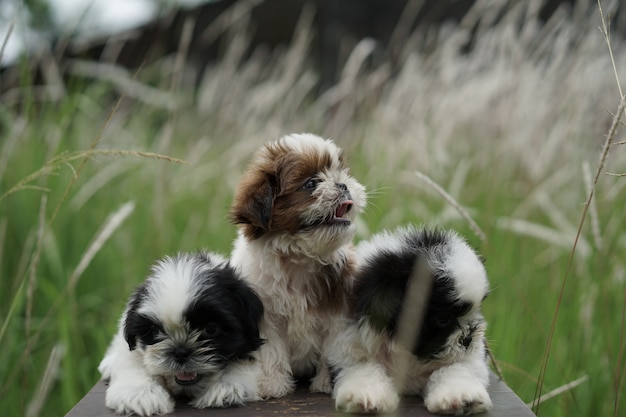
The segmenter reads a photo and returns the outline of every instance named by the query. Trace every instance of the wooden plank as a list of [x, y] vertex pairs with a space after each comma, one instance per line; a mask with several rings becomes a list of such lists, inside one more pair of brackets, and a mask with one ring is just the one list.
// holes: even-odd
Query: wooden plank
[[[309, 393], [305, 387], [300, 387], [295, 393], [283, 398], [250, 403], [245, 406], [222, 409], [195, 409], [184, 403], [178, 403], [172, 417], [226, 416], [235, 417], [262, 416], [301, 416], [318, 417], [331, 416], [335, 417], [342, 414], [334, 410], [334, 402], [329, 395]], [[515, 393], [505, 384], [492, 374], [489, 390], [494, 406], [490, 412], [480, 414], [481, 417], [530, 417], [534, 415]], [[117, 415], [105, 407], [104, 400], [107, 383], [100, 380], [65, 417], [109, 417]], [[405, 396], [396, 414], [399, 417], [423, 417], [434, 416], [426, 410], [420, 397], [416, 396]]]

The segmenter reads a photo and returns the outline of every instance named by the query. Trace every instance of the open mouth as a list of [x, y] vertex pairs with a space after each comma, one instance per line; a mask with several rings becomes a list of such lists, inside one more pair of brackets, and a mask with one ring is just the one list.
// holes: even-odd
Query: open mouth
[[178, 385], [184, 385], [182, 386], [191, 385], [196, 383], [203, 377], [197, 373], [193, 372], [179, 372], [174, 375], [175, 381]]
[[335, 207], [334, 211], [327, 216], [323, 218], [319, 218], [312, 222], [305, 224], [300, 227], [301, 230], [304, 230], [316, 227], [325, 226], [347, 226], [351, 224], [351, 220], [345, 217], [347, 213], [351, 210], [354, 204], [352, 200], [348, 199], [340, 203]]
[[353, 200], [345, 200], [338, 205], [333, 212], [332, 216], [329, 216], [323, 224], [330, 225], [347, 225], [351, 224], [351, 220], [344, 216], [352, 209], [353, 205]]
[[343, 218], [343, 216], [351, 210], [353, 205], [353, 201], [351, 200], [345, 200], [336, 208], [335, 213], [335, 218]]

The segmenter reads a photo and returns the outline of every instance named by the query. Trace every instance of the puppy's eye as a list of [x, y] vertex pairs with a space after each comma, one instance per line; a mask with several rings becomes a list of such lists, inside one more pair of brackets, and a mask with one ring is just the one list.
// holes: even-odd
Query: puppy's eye
[[218, 325], [214, 323], [210, 323], [204, 328], [203, 332], [203, 336], [206, 338], [213, 338], [219, 335], [221, 331], [219, 326]]
[[313, 177], [313, 178], [308, 179], [303, 185], [302, 188], [306, 190], [310, 190], [315, 189], [320, 182], [322, 181], [318, 178]]
[[453, 323], [453, 319], [450, 317], [441, 317], [434, 319], [434, 321], [435, 325], [439, 327], [446, 327], [452, 324]]
[[157, 326], [153, 325], [145, 328], [139, 337], [143, 342], [146, 345], [150, 345], [155, 344], [158, 340], [160, 330]]

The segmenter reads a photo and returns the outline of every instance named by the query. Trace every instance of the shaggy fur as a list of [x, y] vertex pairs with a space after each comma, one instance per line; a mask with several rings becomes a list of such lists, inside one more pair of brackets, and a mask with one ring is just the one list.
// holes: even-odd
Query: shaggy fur
[[[392, 412], [397, 408], [400, 393], [413, 393], [422, 395], [428, 410], [433, 413], [452, 414], [470, 414], [489, 410], [492, 404], [487, 391], [488, 381], [488, 368], [486, 362], [485, 331], [486, 325], [480, 310], [481, 303], [488, 293], [488, 283], [484, 266], [473, 250], [454, 232], [423, 228], [409, 227], [379, 234], [358, 246], [359, 266], [355, 281], [351, 305], [354, 313], [354, 323], [344, 331], [330, 355], [330, 363], [337, 375], [333, 394], [337, 409], [350, 412]], [[397, 340], [402, 310], [416, 301], [405, 296], [411, 283], [415, 280], [428, 280], [429, 294], [425, 294], [423, 305], [410, 305], [421, 310], [423, 314], [421, 322], [408, 323], [419, 327], [418, 337], [404, 345]], [[422, 276], [411, 277], [419, 261], [427, 272]]]
[[263, 314], [263, 307], [259, 298], [239, 276], [226, 260], [217, 255], [206, 253], [193, 254], [180, 254], [175, 257], [162, 259], [153, 266], [151, 275], [141, 284], [130, 298], [119, 324], [119, 329], [98, 368], [105, 379], [110, 379], [105, 399], [106, 406], [121, 414], [149, 415], [173, 412], [176, 397], [188, 397], [192, 406], [197, 408], [229, 406], [258, 398], [255, 382], [260, 368], [251, 355], [263, 344], [259, 334], [259, 323]]
[[262, 298], [266, 311], [260, 332], [267, 341], [260, 350], [262, 373], [259, 383], [259, 392], [264, 397], [281, 397], [293, 391], [295, 378], [312, 377], [311, 391], [330, 392], [331, 388], [326, 357], [332, 341], [343, 324], [347, 309], [347, 297], [354, 271], [354, 249], [351, 242], [355, 232], [354, 219], [364, 208], [366, 201], [365, 189], [350, 174], [340, 149], [331, 141], [309, 134], [292, 134], [266, 145], [255, 155], [239, 183], [230, 213], [232, 221], [240, 226], [239, 235], [233, 246], [232, 261]]

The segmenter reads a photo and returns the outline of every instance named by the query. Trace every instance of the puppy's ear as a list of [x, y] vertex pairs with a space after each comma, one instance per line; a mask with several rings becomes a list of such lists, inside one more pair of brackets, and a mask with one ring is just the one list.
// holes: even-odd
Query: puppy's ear
[[407, 285], [417, 256], [409, 252], [403, 254], [392, 252], [382, 249], [375, 256], [367, 260], [357, 273], [352, 294], [352, 305], [357, 316], [366, 319], [373, 328], [380, 332], [385, 331], [392, 335], [394, 334], [401, 310]]
[[267, 173], [261, 180], [252, 181], [249, 177], [242, 180], [230, 211], [230, 218], [233, 223], [245, 225], [244, 232], [247, 238], [255, 239], [270, 230], [272, 214], [275, 199], [278, 187], [278, 180], [273, 174]]
[[128, 312], [125, 319], [124, 328], [124, 335], [125, 339], [128, 344], [130, 351], [134, 350], [136, 348], [137, 340], [138, 335], [134, 332], [136, 319], [137, 314], [135, 313]]
[[242, 295], [241, 300], [243, 304], [245, 313], [244, 322], [245, 327], [249, 329], [249, 334], [253, 335], [250, 341], [252, 350], [255, 350], [263, 344], [264, 340], [260, 338], [259, 333], [260, 331], [259, 326], [264, 314], [264, 307], [258, 295], [251, 288], [246, 288], [245, 292]]
[[125, 317], [123, 325], [124, 327], [124, 335], [125, 339], [128, 344], [131, 351], [136, 348], [137, 338], [142, 334], [137, 331], [142, 327], [141, 323], [143, 320], [143, 316], [139, 315], [137, 311], [142, 302], [145, 298], [147, 293], [147, 284], [144, 283], [138, 287], [130, 298], [127, 305]]
[[264, 312], [264, 307], [262, 301], [254, 290], [238, 276], [238, 273], [232, 268], [228, 267], [232, 277], [234, 278], [228, 286], [227, 295], [223, 298], [237, 308], [230, 308], [231, 312], [236, 315], [236, 320], [241, 331], [241, 335], [245, 338], [245, 342], [233, 347], [233, 352], [237, 355], [245, 355], [257, 349], [262, 345], [264, 341], [260, 336], [260, 323], [263, 318]]
[[393, 335], [396, 331], [396, 327], [402, 305], [403, 297], [403, 291], [396, 291], [396, 288], [378, 285], [367, 286], [362, 285], [358, 288], [359, 292], [354, 294], [354, 305], [356, 312], [359, 317], [365, 317], [371, 326], [379, 332], [386, 331]]

